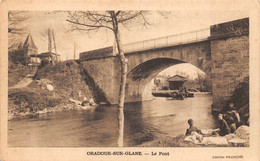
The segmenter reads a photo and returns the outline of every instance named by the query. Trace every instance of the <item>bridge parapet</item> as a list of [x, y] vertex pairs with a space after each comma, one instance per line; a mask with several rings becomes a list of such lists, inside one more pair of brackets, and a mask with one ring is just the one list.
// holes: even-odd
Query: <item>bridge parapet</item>
[[[123, 47], [125, 54], [139, 51], [143, 51], [152, 49], [168, 47], [197, 42], [207, 40], [210, 36], [210, 28], [205, 28], [203, 29], [189, 32], [172, 35], [163, 37], [146, 40], [131, 43], [125, 44], [124, 43]], [[80, 53], [80, 60], [90, 60], [104, 58], [116, 56], [113, 53], [113, 47], [111, 46], [99, 49], [86, 52]]]
[[203, 29], [194, 31], [183, 33], [172, 35], [164, 37], [157, 38], [141, 41], [131, 43], [123, 45], [124, 52], [127, 53], [141, 51], [153, 49], [166, 47], [179, 45], [191, 43], [206, 40], [209, 36], [210, 38], [210, 28], [205, 28]]

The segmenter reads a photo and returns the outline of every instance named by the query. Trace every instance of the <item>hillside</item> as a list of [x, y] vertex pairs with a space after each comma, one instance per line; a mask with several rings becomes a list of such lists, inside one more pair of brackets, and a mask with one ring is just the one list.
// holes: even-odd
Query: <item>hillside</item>
[[[60, 62], [54, 65], [49, 64], [43, 67], [39, 68], [32, 83], [24, 88], [13, 89], [9, 89], [8, 98], [9, 108], [8, 106], [9, 114], [9, 118], [22, 115], [23, 116], [39, 114], [39, 111], [48, 111], [63, 110], [66, 108], [70, 108], [76, 105], [68, 100], [71, 99], [79, 101], [88, 100], [92, 97], [95, 102], [97, 100], [93, 96], [93, 92], [89, 88], [86, 81], [85, 76], [83, 76], [81, 66], [75, 61], [68, 61]], [[12, 69], [9, 69], [11, 73], [13, 73]], [[22, 77], [20, 75], [19, 79]]]
[[31, 87], [37, 87], [36, 83], [38, 79], [39, 80], [45, 80], [50, 81], [54, 88], [54, 92], [58, 93], [60, 97], [67, 98], [73, 98], [79, 100], [83, 100], [84, 97], [88, 97], [86, 98], [92, 97], [92, 93], [86, 83], [83, 76], [82, 77], [80, 65], [74, 61], [70, 60], [72, 61], [68, 61], [60, 62], [53, 66], [53, 65], [49, 64], [41, 68], [37, 71], [35, 79], [36, 79], [32, 85], [31, 83]]

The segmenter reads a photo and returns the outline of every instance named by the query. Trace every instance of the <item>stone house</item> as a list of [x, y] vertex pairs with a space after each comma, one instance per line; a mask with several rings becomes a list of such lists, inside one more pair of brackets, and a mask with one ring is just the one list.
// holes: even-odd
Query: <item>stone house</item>
[[60, 55], [55, 53], [49, 52], [45, 52], [37, 55], [34, 55], [38, 58], [40, 58], [41, 62], [42, 65], [50, 63], [52, 63], [52, 64], [60, 61]]
[[20, 63], [26, 65], [28, 65], [28, 63], [31, 63], [31, 55], [37, 55], [38, 53], [38, 49], [34, 42], [32, 37], [29, 33], [24, 43], [22, 42], [19, 43], [17, 50], [11, 51], [9, 53], [9, 61], [11, 61], [15, 63]]
[[169, 81], [169, 86], [170, 90], [179, 90], [181, 87], [182, 89], [185, 82], [186, 80], [187, 82], [187, 78], [179, 75], [174, 75], [174, 76], [167, 79], [168, 83]]

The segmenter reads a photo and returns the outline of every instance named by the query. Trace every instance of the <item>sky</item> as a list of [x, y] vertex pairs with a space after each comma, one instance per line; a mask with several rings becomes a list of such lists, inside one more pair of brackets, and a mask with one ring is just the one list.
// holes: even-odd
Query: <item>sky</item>
[[[78, 58], [79, 53], [104, 47], [111, 46], [114, 44], [114, 38], [112, 32], [108, 30], [101, 30], [94, 34], [90, 35], [82, 31], [70, 31], [70, 24], [66, 21], [67, 15], [64, 13], [52, 13], [45, 11], [30, 11], [29, 13], [31, 18], [26, 22], [29, 26], [29, 30], [38, 49], [38, 53], [46, 52], [48, 50], [47, 29], [51, 28], [55, 31], [55, 36], [57, 49], [57, 53], [61, 55], [61, 60], [72, 59], [74, 51], [74, 43], [76, 43], [76, 58]], [[147, 28], [139, 25], [133, 25], [126, 29], [122, 27], [120, 29], [122, 42], [123, 44], [167, 36], [177, 34], [208, 28], [212, 25], [225, 22], [242, 18], [248, 17], [248, 13], [241, 11], [227, 11], [224, 15], [222, 10], [218, 12], [212, 10], [207, 12], [203, 11], [174, 11], [168, 12], [167, 16], [163, 17], [156, 11], [151, 12], [147, 17], [150, 24]], [[193, 66], [189, 64], [182, 64], [177, 68], [182, 68], [188, 71], [191, 71], [191, 75], [197, 74], [197, 69]], [[171, 67], [168, 72], [174, 70]], [[24, 38], [25, 41], [26, 36]]]

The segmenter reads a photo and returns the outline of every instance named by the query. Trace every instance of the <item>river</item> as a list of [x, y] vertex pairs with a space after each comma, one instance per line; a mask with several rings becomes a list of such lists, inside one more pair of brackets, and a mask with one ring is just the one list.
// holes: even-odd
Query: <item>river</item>
[[[12, 121], [8, 121], [8, 146], [47, 146], [58, 147], [62, 146], [71, 147], [100, 147], [117, 146], [118, 127], [117, 122], [117, 110], [115, 106], [101, 106], [91, 110], [58, 112], [43, 114], [38, 118], [27, 119]], [[168, 100], [165, 98], [156, 98], [155, 100], [136, 103], [130, 103], [125, 105], [125, 111], [124, 146], [135, 146], [146, 141], [150, 141], [157, 137], [162, 137], [167, 136], [174, 137], [180, 134], [184, 134], [188, 127], [187, 120], [191, 118], [195, 121], [195, 126], [202, 129], [211, 128], [216, 128], [216, 121], [211, 114], [212, 96], [203, 94], [201, 95], [197, 95], [193, 98], [186, 98], [183, 100]]]

